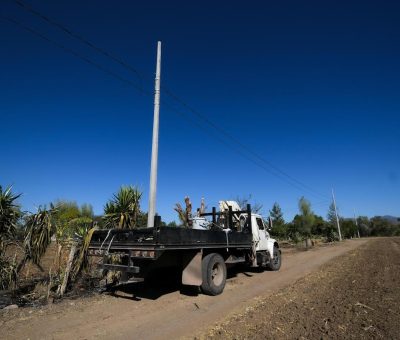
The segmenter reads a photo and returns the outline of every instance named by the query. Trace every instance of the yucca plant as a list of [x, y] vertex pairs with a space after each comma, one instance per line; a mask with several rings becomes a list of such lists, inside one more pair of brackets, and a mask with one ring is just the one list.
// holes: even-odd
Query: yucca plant
[[0, 255], [4, 253], [6, 245], [6, 241], [13, 238], [15, 235], [17, 222], [21, 215], [19, 208], [15, 201], [20, 197], [20, 193], [16, 195], [11, 192], [12, 188], [11, 186], [4, 190], [0, 185]]
[[181, 223], [184, 227], [188, 227], [188, 219], [186, 213], [186, 211], [184, 211], [180, 203], [176, 203], [174, 209], [178, 214], [178, 218]]
[[74, 264], [74, 266], [72, 275], [73, 279], [77, 277], [80, 272], [88, 267], [88, 252], [91, 239], [94, 232], [97, 228], [98, 227], [93, 227], [84, 234], [82, 236], [82, 240], [79, 251], [79, 254]]
[[28, 216], [26, 224], [26, 232], [24, 242], [25, 253], [25, 257], [23, 261], [23, 264], [28, 260], [32, 261], [35, 265], [40, 265], [40, 260], [46, 251], [47, 248], [51, 241], [51, 238], [55, 230], [52, 220], [53, 216], [57, 209], [52, 205], [49, 209], [39, 207], [38, 212], [29, 216]]
[[80, 238], [84, 237], [88, 231], [92, 227], [93, 219], [93, 210], [92, 206], [88, 204], [83, 204], [80, 208], [75, 201], [61, 200], [57, 200], [55, 203], [56, 210], [54, 214], [52, 220], [55, 230], [55, 234], [57, 249], [54, 260], [54, 264], [56, 271], [60, 276], [61, 272], [61, 256], [63, 248], [70, 245], [72, 239], [77, 237]]
[[192, 205], [188, 196], [186, 196], [184, 200], [185, 202], [185, 209], [184, 211], [180, 203], [176, 203], [174, 210], [178, 213], [178, 217], [182, 225], [187, 228], [191, 226], [192, 209]]
[[8, 258], [4, 255], [0, 255], [0, 290], [3, 290], [7, 289], [15, 283], [17, 279], [17, 268], [15, 258], [12, 260]]
[[140, 212], [140, 200], [142, 196], [142, 192], [136, 187], [128, 186], [122, 186], [109, 202], [107, 202], [104, 208], [104, 214], [105, 226], [108, 228], [131, 229], [136, 228], [138, 219]]
[[75, 237], [79, 239], [78, 254], [77, 258], [74, 262], [72, 272], [72, 279], [74, 279], [82, 270], [87, 268], [88, 264], [88, 252], [89, 246], [93, 233], [97, 228], [96, 223], [93, 222], [92, 218], [88, 217], [81, 217], [76, 219], [75, 219], [70, 222], [73, 228]]

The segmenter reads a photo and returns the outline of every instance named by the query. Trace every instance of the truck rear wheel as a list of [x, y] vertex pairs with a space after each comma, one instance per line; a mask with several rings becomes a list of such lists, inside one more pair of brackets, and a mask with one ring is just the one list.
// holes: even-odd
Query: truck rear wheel
[[202, 260], [202, 283], [201, 288], [204, 294], [211, 295], [216, 295], [221, 294], [225, 286], [227, 273], [225, 262], [221, 255], [216, 253], [212, 253], [205, 256]]
[[267, 266], [268, 269], [272, 271], [277, 271], [280, 269], [281, 265], [281, 252], [279, 248], [275, 246], [273, 252], [275, 253], [273, 254], [274, 256], [269, 262]]

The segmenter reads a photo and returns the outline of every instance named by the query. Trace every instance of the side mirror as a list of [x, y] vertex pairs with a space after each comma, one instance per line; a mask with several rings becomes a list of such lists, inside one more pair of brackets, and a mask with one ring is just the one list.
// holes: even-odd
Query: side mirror
[[272, 219], [270, 216], [268, 219], [268, 230], [271, 230], [273, 227]]

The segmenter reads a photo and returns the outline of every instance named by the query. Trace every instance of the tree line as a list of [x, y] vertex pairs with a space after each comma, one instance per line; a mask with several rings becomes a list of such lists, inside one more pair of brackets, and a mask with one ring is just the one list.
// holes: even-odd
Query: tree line
[[[298, 203], [299, 213], [295, 215], [292, 221], [286, 222], [283, 217], [283, 213], [278, 203], [275, 203], [270, 211], [270, 217], [272, 221], [272, 227], [271, 234], [280, 239], [285, 240], [290, 240], [295, 242], [312, 237], [320, 237], [325, 239], [326, 241], [331, 242], [339, 239], [335, 209], [333, 203], [329, 206], [325, 220], [322, 216], [315, 214], [312, 210], [310, 201], [301, 196]], [[356, 218], [349, 218], [339, 217], [339, 222], [342, 238], [346, 238], [374, 236], [400, 236], [400, 218], [393, 220], [380, 216], [369, 218], [365, 216], [360, 216]]]

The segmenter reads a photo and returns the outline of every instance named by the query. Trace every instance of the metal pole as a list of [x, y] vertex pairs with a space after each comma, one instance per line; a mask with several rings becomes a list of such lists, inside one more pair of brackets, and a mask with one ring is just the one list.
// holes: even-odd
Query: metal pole
[[156, 200], [157, 178], [158, 154], [158, 146], [159, 124], [159, 118], [160, 96], [160, 84], [161, 62], [161, 43], [162, 42], [158, 41], [157, 48], [157, 60], [156, 71], [155, 84], [154, 107], [153, 134], [152, 139], [151, 171], [150, 178], [149, 205], [147, 228], [154, 227], [154, 218], [156, 210]]
[[339, 219], [337, 211], [337, 209], [335, 200], [334, 191], [332, 187], [332, 195], [334, 206], [336, 218], [338, 231], [339, 235], [339, 241], [342, 241], [341, 231], [340, 228]]

